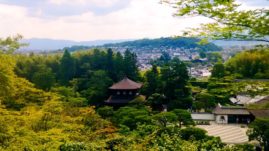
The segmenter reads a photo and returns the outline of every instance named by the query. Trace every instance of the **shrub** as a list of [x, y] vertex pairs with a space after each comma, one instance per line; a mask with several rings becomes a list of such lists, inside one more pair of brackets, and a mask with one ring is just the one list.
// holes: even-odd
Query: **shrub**
[[202, 129], [198, 128], [190, 127], [189, 127], [182, 129], [180, 132], [181, 138], [185, 140], [188, 140], [192, 139], [197, 140], [201, 140], [205, 138], [206, 138], [206, 131]]

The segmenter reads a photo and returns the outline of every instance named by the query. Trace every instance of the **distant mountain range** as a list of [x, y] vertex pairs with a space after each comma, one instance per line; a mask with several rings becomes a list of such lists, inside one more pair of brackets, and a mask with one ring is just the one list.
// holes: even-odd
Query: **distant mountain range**
[[[155, 46], [159, 46], [165, 44], [164, 38], [150, 39], [132, 40], [134, 39], [116, 40], [104, 40], [86, 41], [76, 42], [78, 41], [64, 40], [44, 39], [37, 38], [33, 38], [31, 39], [25, 39], [21, 41], [21, 42], [30, 44], [29, 45], [29, 46], [21, 48], [20, 51], [35, 51], [33, 52], [48, 51], [57, 50], [65, 48], [69, 48], [72, 50], [77, 50], [83, 48], [89, 48], [97, 46], [99, 47], [102, 46], [106, 47], [121, 46], [134, 46], [134, 45], [138, 46], [142, 46], [154, 44]], [[259, 44], [263, 44], [260, 42], [237, 41], [231, 41], [217, 40], [211, 42], [215, 44], [216, 45], [221, 47], [242, 46], [251, 46]], [[189, 42], [185, 43], [184, 42], [179, 45], [183, 46], [187, 44], [188, 45], [196, 45], [194, 41], [190, 43]], [[177, 41], [172, 41], [173, 45]]]
[[130, 39], [128, 40], [104, 40], [86, 41], [80, 41], [82, 42], [67, 40], [61, 40], [47, 39], [33, 38], [31, 39], [25, 39], [21, 40], [22, 43], [26, 43], [29, 45], [26, 47], [24, 47], [19, 50], [22, 51], [49, 51], [62, 49], [66, 47], [79, 46], [96, 46], [105, 44], [110, 43], [117, 43], [126, 41], [130, 41]]

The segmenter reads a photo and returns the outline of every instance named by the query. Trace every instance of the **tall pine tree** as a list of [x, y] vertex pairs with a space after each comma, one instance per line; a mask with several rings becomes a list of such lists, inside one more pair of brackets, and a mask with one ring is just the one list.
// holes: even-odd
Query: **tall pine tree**
[[124, 54], [124, 72], [127, 77], [133, 80], [138, 80], [139, 76], [139, 72], [137, 64], [137, 58], [136, 54], [131, 52], [131, 51], [127, 49]]
[[189, 77], [186, 65], [181, 61], [179, 59], [175, 58], [163, 67], [161, 69], [161, 73], [162, 87], [162, 91], [164, 95], [166, 98], [168, 104], [170, 104], [170, 107], [177, 108], [188, 108], [191, 104], [192, 103], [190, 99], [190, 91], [188, 87], [187, 86], [189, 78]]
[[147, 71], [145, 74], [146, 81], [144, 85], [144, 91], [147, 96], [149, 96], [155, 93], [157, 93], [159, 84], [159, 73], [156, 65], [153, 65], [151, 70]]
[[114, 81], [118, 80], [117, 79], [115, 71], [115, 66], [114, 68], [115, 64], [113, 58], [113, 53], [112, 49], [109, 48], [107, 51], [106, 56], [106, 70], [108, 74], [109, 77]]
[[116, 54], [114, 64], [115, 62], [115, 68], [116, 78], [114, 82], [121, 80], [125, 75], [124, 70], [124, 59], [120, 52], [116, 52], [118, 53]]
[[64, 85], [68, 85], [69, 84], [69, 80], [70, 80], [74, 77], [75, 73], [75, 60], [71, 55], [69, 52], [70, 51], [65, 50], [63, 55], [60, 61], [60, 65], [59, 78], [59, 82]]

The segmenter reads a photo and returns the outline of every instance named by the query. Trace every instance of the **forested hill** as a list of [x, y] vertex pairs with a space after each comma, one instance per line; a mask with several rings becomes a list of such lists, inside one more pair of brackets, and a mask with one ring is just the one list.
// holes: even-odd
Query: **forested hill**
[[111, 43], [98, 46], [85, 46], [79, 45], [70, 47], [66, 47], [63, 49], [65, 49], [72, 52], [73, 51], [81, 50], [90, 49], [94, 47], [102, 48], [106, 48], [127, 49], [127, 48], [139, 51], [140, 50], [148, 50], [161, 49], [165, 49], [174, 48], [172, 49], [178, 48], [193, 49], [197, 48], [201, 50], [208, 51], [220, 51], [222, 48], [212, 43], [210, 43], [203, 45], [198, 44], [199, 40], [200, 39], [194, 38], [187, 38], [183, 37], [179, 38], [173, 38], [169, 37], [171, 38], [166, 38], [148, 39], [144, 39], [131, 41], [116, 43]]
[[141, 49], [145, 49], [143, 50], [158, 48], [156, 49], [163, 48], [180, 48], [191, 49], [197, 48], [201, 50], [210, 51], [217, 51], [221, 50], [221, 47], [219, 47], [216, 45], [212, 43], [210, 43], [203, 45], [198, 44], [198, 43], [200, 40], [196, 38], [188, 38], [184, 37], [178, 38], [173, 38], [169, 38], [148, 39], [144, 39], [132, 41], [117, 43], [112, 44], [108, 44], [102, 45], [107, 48], [110, 47], [122, 48]]

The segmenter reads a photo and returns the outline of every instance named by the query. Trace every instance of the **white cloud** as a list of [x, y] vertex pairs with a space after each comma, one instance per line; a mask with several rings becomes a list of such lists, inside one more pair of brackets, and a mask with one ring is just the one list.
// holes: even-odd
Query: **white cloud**
[[48, 0], [49, 3], [59, 5], [82, 5], [89, 4], [99, 7], [110, 7], [114, 5], [116, 3], [120, 1], [121, 0]]
[[[168, 6], [159, 4], [159, 0], [132, 0], [127, 7], [102, 15], [97, 15], [90, 10], [79, 15], [56, 17], [50, 18], [32, 17], [36, 15], [29, 15], [28, 10], [24, 7], [0, 4], [0, 32], [2, 37], [13, 35], [19, 33], [23, 35], [27, 38], [34, 38], [32, 37], [45, 38], [75, 40], [79, 41], [86, 40], [111, 39], [119, 39], [150, 38], [161, 37], [178, 35], [185, 29], [189, 27], [195, 27], [202, 23], [208, 22], [209, 20], [201, 17], [189, 18], [177, 17], [173, 17], [174, 10]], [[96, 4], [94, 5], [104, 5], [108, 6], [119, 0], [75, 0], [77, 4], [85, 2], [91, 2]], [[50, 0], [57, 5], [64, 3], [68, 3], [72, 0]], [[34, 13], [42, 14], [42, 10]]]

